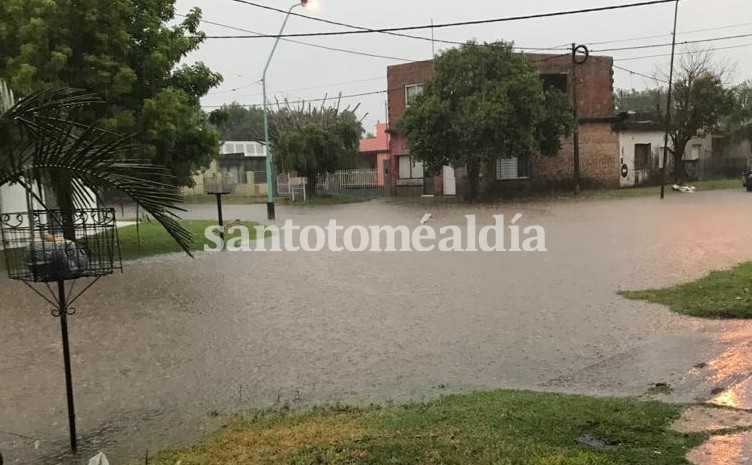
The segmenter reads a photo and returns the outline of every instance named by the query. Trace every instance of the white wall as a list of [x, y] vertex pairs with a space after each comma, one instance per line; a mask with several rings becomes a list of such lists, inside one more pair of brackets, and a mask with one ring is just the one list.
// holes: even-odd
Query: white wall
[[[646, 131], [636, 132], [622, 131], [619, 136], [620, 156], [620, 171], [625, 164], [628, 172], [626, 177], [620, 173], [620, 183], [621, 187], [629, 187], [642, 184], [649, 180], [649, 171], [635, 171], [635, 144], [650, 144], [653, 159], [658, 159], [658, 168], [663, 167], [663, 150], [665, 133], [661, 131]], [[651, 167], [654, 162], [651, 159]]]
[[[0, 212], [5, 213], [26, 212], [28, 208], [27, 205], [27, 194], [25, 189], [19, 185], [11, 185], [8, 184], [0, 186]], [[32, 208], [37, 209], [42, 208], [42, 205], [37, 201], [33, 201]], [[40, 197], [45, 198], [35, 189], [33, 191]]]

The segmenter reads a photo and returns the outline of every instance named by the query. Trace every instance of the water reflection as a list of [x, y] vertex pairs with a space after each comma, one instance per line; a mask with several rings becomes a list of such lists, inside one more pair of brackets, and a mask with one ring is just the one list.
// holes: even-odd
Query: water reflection
[[687, 460], [696, 465], [737, 465], [745, 462], [749, 459], [747, 455], [749, 451], [747, 446], [752, 438], [749, 433], [743, 433], [726, 436], [717, 436], [713, 437], [707, 442], [698, 448], [690, 452], [687, 457]]

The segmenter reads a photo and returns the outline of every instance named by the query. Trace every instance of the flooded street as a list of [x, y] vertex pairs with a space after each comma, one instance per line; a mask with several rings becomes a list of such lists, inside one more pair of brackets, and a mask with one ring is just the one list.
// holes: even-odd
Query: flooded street
[[[425, 213], [432, 213], [431, 226], [465, 225], [465, 214], [476, 214], [479, 228], [494, 221], [492, 215], [523, 213], [520, 226], [540, 225], [545, 229], [547, 252], [413, 252], [407, 253], [293, 252], [201, 253], [194, 260], [182, 255], [155, 258], [126, 264], [124, 273], [104, 278], [80, 298], [69, 321], [81, 457], [66, 456], [68, 433], [59, 323], [45, 302], [22, 284], [0, 277], [0, 448], [7, 464], [79, 464], [103, 449], [113, 465], [144, 456], [149, 451], [192, 441], [223, 423], [225, 414], [250, 409], [333, 403], [401, 402], [478, 389], [517, 388], [593, 394], [640, 395], [657, 381], [676, 384], [676, 400], [693, 400], [706, 378], [689, 379], [694, 365], [717, 358], [752, 336], [752, 322], [714, 322], [676, 315], [659, 306], [621, 299], [618, 290], [661, 286], [698, 278], [708, 271], [751, 260], [752, 194], [735, 190], [616, 201], [512, 204], [494, 207], [445, 206], [436, 208], [390, 205], [382, 201], [318, 208], [278, 207], [278, 225], [290, 218], [298, 225], [325, 225], [334, 218], [341, 225], [406, 225], [414, 230]], [[224, 218], [265, 222], [265, 206], [226, 206]], [[215, 206], [192, 206], [186, 218], [214, 219]]]

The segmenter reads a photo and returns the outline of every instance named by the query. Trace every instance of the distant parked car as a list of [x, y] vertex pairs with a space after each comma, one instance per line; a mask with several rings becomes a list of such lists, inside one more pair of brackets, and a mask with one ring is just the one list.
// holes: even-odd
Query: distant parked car
[[747, 192], [752, 192], [752, 168], [748, 168], [750, 169], [745, 170], [742, 175], [743, 185], [746, 188]]

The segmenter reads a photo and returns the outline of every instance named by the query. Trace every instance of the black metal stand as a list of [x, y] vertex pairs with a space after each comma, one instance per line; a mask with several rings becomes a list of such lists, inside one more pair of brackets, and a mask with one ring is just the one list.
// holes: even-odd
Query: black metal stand
[[[122, 263], [116, 228], [115, 209], [94, 209], [58, 210], [37, 210], [13, 213], [0, 213], [0, 235], [4, 246], [2, 251], [5, 261], [9, 278], [23, 283], [52, 306], [52, 315], [60, 319], [65, 375], [65, 379], [71, 450], [74, 454], [78, 452], [70, 344], [68, 330], [68, 317], [76, 313], [73, 304], [101, 278], [112, 274], [117, 270], [122, 271]], [[73, 289], [76, 281], [84, 278], [90, 279], [89, 283], [74, 293]], [[44, 283], [49, 294], [43, 292], [35, 287], [35, 283]], [[66, 282], [71, 282], [70, 287], [66, 291]]]
[[275, 203], [273, 202], [267, 202], [267, 215], [269, 220], [274, 220], [276, 219], [275, 210]]
[[216, 193], [218, 216], [220, 236], [221, 240], [222, 238], [223, 251], [225, 247], [224, 242], [224, 225], [222, 207], [222, 193]]
[[77, 445], [75, 413], [72, 378], [67, 320], [68, 312], [68, 306], [66, 299], [65, 282], [62, 280], [58, 280], [58, 310], [60, 319], [62, 338], [66, 385], [66, 389], [68, 412], [71, 450], [75, 453], [77, 452]]

